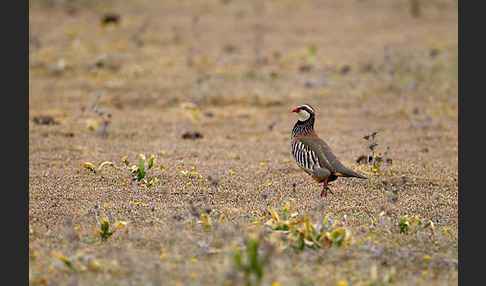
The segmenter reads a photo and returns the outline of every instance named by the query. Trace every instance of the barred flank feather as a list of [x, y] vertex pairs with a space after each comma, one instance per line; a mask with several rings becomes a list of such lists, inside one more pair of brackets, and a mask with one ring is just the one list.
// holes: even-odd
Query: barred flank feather
[[291, 147], [291, 153], [293, 158], [297, 163], [300, 167], [310, 170], [314, 170], [314, 168], [321, 168], [318, 157], [315, 152], [311, 150], [305, 145], [301, 142], [297, 140], [296, 140], [292, 142]]

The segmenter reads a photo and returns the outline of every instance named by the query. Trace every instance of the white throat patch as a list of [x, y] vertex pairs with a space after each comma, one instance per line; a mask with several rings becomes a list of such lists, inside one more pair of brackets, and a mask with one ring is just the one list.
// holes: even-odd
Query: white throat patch
[[299, 119], [297, 120], [304, 121], [305, 121], [310, 118], [310, 113], [305, 110], [300, 110], [298, 113], [298, 115]]

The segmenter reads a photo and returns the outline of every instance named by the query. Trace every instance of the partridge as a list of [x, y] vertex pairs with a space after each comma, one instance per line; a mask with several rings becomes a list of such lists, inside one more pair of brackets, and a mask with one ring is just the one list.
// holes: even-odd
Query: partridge
[[315, 114], [313, 108], [308, 104], [301, 104], [291, 112], [296, 112], [299, 117], [293, 128], [291, 136], [291, 146], [290, 150], [293, 158], [296, 162], [298, 166], [311, 176], [316, 182], [323, 183], [323, 187], [320, 196], [327, 195], [327, 190], [332, 193], [328, 186], [328, 183], [335, 180], [339, 177], [353, 177], [363, 179], [367, 178], [344, 166], [336, 157], [332, 152], [330, 148], [325, 141], [318, 137], [314, 130]]

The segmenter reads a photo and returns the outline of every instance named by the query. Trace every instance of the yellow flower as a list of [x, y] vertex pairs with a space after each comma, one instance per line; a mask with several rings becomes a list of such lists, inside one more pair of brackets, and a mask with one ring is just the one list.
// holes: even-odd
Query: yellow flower
[[63, 255], [59, 253], [56, 253], [53, 255], [62, 261], [66, 263], [71, 263], [70, 259]]
[[51, 274], [54, 270], [53, 266], [51, 265], [49, 266], [48, 266], [47, 270], [47, 274]]
[[348, 284], [349, 283], [345, 280], [339, 280], [337, 285], [340, 286], [347, 286]]
[[378, 171], [377, 168], [373, 168], [372, 170], [373, 172], [377, 172]]
[[198, 277], [197, 273], [191, 273], [190, 276], [191, 278], [196, 279]]
[[443, 230], [447, 232], [451, 231], [451, 227], [444, 227]]
[[141, 185], [142, 187], [146, 187], [146, 184], [142, 183]]
[[165, 259], [166, 255], [166, 253], [161, 253], [159, 257], [159, 258], [161, 261]]
[[434, 250], [439, 251], [440, 247], [439, 249], [439, 246], [435, 246], [434, 249]]
[[139, 205], [141, 204], [141, 202], [137, 202], [134, 204]]
[[219, 202], [221, 203], [219, 204], [224, 204], [226, 202], [223, 200]]
[[218, 68], [218, 73], [224, 73], [226, 70], [227, 69], [223, 66], [222, 66]]
[[266, 185], [269, 186], [270, 186], [274, 183], [271, 182]]
[[232, 284], [232, 280], [226, 280], [224, 284], [227, 286], [233, 285]]
[[68, 167], [67, 166], [66, 171], [70, 171], [70, 168]]
[[236, 172], [232, 170], [231, 172], [231, 176], [232, 175], [236, 174]]
[[116, 221], [114, 225], [116, 229], [117, 228], [121, 228], [126, 226], [127, 224], [127, 222], [125, 221]]
[[206, 180], [204, 178], [200, 178], [199, 181], [204, 182]]
[[145, 203], [140, 204], [145, 207], [148, 205]]
[[196, 168], [197, 167], [193, 166], [192, 165], [191, 170], [195, 170]]
[[370, 238], [372, 237], [368, 236], [367, 235], [366, 240], [370, 241], [372, 239]]
[[330, 258], [330, 262], [335, 262], [335, 259], [334, 258]]
[[430, 258], [430, 256], [428, 255], [424, 255], [424, 257], [422, 257], [426, 260], [429, 260]]
[[123, 181], [122, 186], [126, 186], [126, 183], [124, 182]]
[[260, 221], [256, 220], [252, 223], [255, 225], [259, 224], [259, 222]]
[[424, 276], [428, 274], [428, 272], [429, 271], [425, 270], [423, 271], [422, 272], [422, 273]]
[[80, 228], [79, 224], [78, 226], [77, 224], [75, 227], [74, 225], [74, 230], [79, 230]]
[[438, 49], [440, 51], [446, 50], [444, 49], [446, 48], [444, 43], [443, 42], [439, 42], [434, 45], [436, 49]]
[[192, 182], [188, 182], [185, 184], [190, 185], [192, 184]]
[[279, 282], [276, 281], [272, 283], [272, 286], [280, 286]]
[[353, 259], [349, 259], [348, 262], [350, 264], [354, 264], [356, 261]]
[[264, 162], [260, 162], [259, 165], [260, 166], [264, 166]]
[[93, 260], [88, 263], [88, 268], [93, 271], [97, 271], [101, 270], [101, 266], [99, 262], [95, 260]]
[[191, 262], [196, 263], [194, 262], [198, 262], [198, 259], [196, 258], [191, 258]]
[[161, 169], [161, 172], [166, 172], [166, 169]]
[[160, 152], [160, 155], [165, 155], [166, 153], [167, 152], [164, 151]]

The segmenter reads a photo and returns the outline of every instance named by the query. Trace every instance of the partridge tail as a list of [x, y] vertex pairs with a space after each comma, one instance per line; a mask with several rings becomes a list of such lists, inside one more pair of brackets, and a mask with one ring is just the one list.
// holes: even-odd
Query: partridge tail
[[340, 167], [336, 169], [337, 173], [344, 177], [353, 177], [363, 179], [368, 179], [368, 178], [361, 175], [357, 173], [350, 169], [343, 166], [340, 166]]

